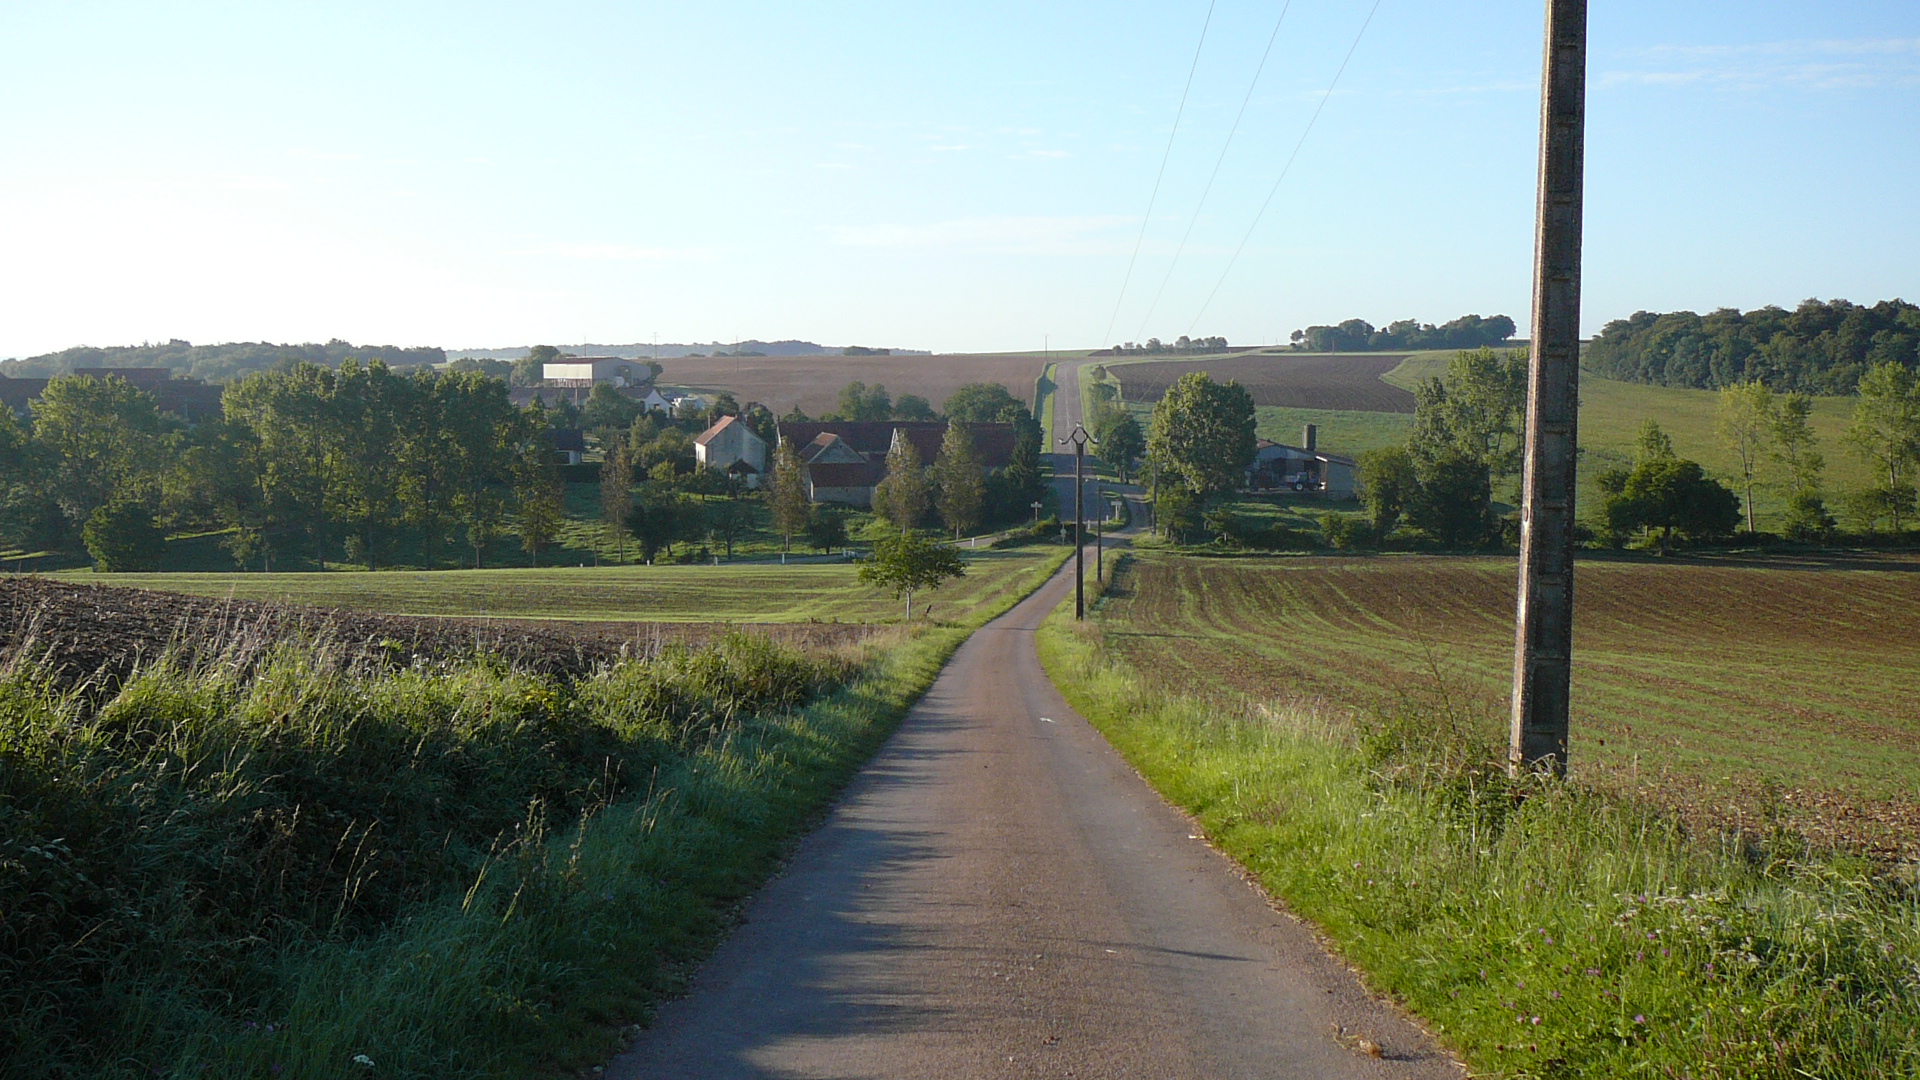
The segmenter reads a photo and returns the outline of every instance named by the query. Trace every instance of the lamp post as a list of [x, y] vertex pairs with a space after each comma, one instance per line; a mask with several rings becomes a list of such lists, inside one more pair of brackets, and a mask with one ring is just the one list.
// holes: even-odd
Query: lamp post
[[1077, 421], [1068, 436], [1057, 441], [1061, 445], [1071, 444], [1074, 448], [1075, 464], [1074, 498], [1075, 504], [1075, 586], [1076, 620], [1083, 620], [1085, 610], [1084, 587], [1084, 518], [1083, 471], [1085, 448], [1089, 441], [1099, 443]]

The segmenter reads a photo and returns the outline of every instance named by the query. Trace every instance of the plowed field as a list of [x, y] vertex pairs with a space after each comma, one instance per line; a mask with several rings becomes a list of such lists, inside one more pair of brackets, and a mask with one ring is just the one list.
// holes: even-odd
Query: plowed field
[[762, 401], [783, 415], [796, 405], [813, 417], [836, 408], [839, 390], [852, 380], [884, 385], [896, 402], [903, 394], [918, 394], [937, 408], [955, 391], [969, 382], [1002, 383], [1016, 399], [1032, 403], [1035, 382], [1046, 362], [1041, 354], [1016, 354], [846, 357], [839, 356], [682, 358], [662, 360], [661, 384], [729, 390], [742, 401]]
[[[1890, 853], [1913, 850], [1920, 834], [1920, 559], [1887, 558], [1765, 564], [1594, 562], [1581, 564], [1577, 610], [1572, 757], [1576, 773], [1596, 781], [1634, 787], [1707, 818], [1752, 822], [1765, 781], [1774, 781], [1807, 830]], [[1157, 684], [1170, 687], [1215, 686], [1257, 697], [1316, 701], [1365, 710], [1408, 705], [1429, 715], [1464, 714], [1496, 738], [1503, 729], [1511, 668], [1515, 571], [1511, 560], [1405, 557], [1228, 561], [1154, 555], [1132, 565], [1100, 612], [1109, 639]]]
[[1382, 381], [1380, 377], [1406, 360], [1406, 354], [1296, 354], [1274, 355], [1248, 353], [1203, 360], [1157, 361], [1111, 365], [1108, 370], [1120, 380], [1125, 401], [1156, 403], [1176, 379], [1191, 371], [1206, 371], [1217, 381], [1234, 380], [1249, 390], [1256, 405], [1325, 410], [1413, 413], [1415, 397], [1409, 391]]

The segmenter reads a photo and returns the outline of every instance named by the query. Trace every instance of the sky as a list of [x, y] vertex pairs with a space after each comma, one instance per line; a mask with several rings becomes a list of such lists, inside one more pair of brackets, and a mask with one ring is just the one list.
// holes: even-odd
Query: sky
[[[1528, 319], [1543, 4], [1502, 0], [1279, 0], [889, 3], [99, 3], [0, 4], [0, 357], [173, 338], [500, 347], [538, 343], [781, 339], [957, 351], [1081, 348], [1193, 333], [1250, 345], [1341, 319], [1444, 321], [1466, 312]], [[1591, 10], [1583, 322], [1586, 333], [1635, 311], [1792, 305], [1805, 298], [1920, 299], [1920, 3], [1612, 0]]]

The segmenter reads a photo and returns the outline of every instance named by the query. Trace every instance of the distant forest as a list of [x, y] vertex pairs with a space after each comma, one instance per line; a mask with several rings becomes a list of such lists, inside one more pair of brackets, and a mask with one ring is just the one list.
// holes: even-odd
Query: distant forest
[[447, 354], [439, 347], [406, 348], [387, 345], [354, 345], [336, 338], [326, 343], [283, 344], [245, 342], [198, 346], [175, 338], [165, 343], [99, 348], [82, 346], [18, 360], [0, 361], [0, 375], [12, 378], [47, 378], [70, 374], [75, 367], [169, 368], [178, 376], [189, 376], [213, 383], [230, 383], [256, 371], [285, 370], [302, 361], [335, 369], [351, 355], [365, 363], [380, 361], [396, 369], [444, 362]]
[[1825, 302], [1809, 298], [1791, 312], [1773, 305], [1743, 313], [1727, 307], [1703, 316], [1690, 311], [1665, 313], [1639, 312], [1628, 319], [1609, 322], [1588, 348], [1585, 368], [1608, 378], [1675, 387], [1712, 389], [1756, 380], [1776, 389], [1821, 394], [1853, 394], [1862, 375], [1870, 366], [1891, 361], [1910, 369], [1920, 368], [1920, 308], [1896, 298], [1867, 307], [1840, 300]]
[[1379, 329], [1362, 319], [1350, 319], [1334, 326], [1314, 326], [1292, 332], [1291, 339], [1294, 348], [1314, 352], [1406, 351], [1436, 349], [1471, 349], [1498, 345], [1511, 339], [1516, 331], [1516, 323], [1506, 315], [1498, 315], [1484, 319], [1477, 315], [1466, 315], [1441, 325], [1424, 324], [1412, 319], [1397, 321]]

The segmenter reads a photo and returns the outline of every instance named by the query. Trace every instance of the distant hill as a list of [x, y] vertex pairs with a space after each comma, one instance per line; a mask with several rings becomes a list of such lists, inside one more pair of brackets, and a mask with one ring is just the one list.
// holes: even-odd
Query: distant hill
[[364, 361], [381, 360], [394, 367], [443, 363], [448, 355], [439, 347], [401, 347], [389, 345], [356, 345], [337, 339], [324, 343], [283, 344], [245, 342], [198, 346], [175, 338], [165, 343], [100, 348], [83, 346], [21, 359], [0, 361], [0, 374], [10, 378], [44, 378], [69, 374], [76, 368], [101, 367], [158, 367], [213, 383], [227, 383], [255, 371], [273, 369], [303, 361], [334, 367], [350, 356]]
[[[613, 344], [586, 343], [557, 346], [562, 352], [578, 356], [611, 356], [631, 359], [650, 358], [671, 359], [698, 354], [706, 356], [729, 355], [796, 356], [841, 355], [842, 347], [821, 345], [813, 342], [796, 340], [765, 341], [751, 339], [732, 343], [647, 343]], [[509, 360], [527, 355], [531, 345], [505, 348], [447, 350], [446, 355], [450, 360], [463, 358]], [[890, 348], [891, 355], [931, 355], [931, 351], [896, 348]]]

